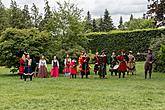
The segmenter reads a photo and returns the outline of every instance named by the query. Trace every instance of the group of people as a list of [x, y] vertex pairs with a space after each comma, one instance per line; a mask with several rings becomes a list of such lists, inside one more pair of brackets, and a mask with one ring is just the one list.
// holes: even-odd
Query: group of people
[[[105, 51], [102, 51], [100, 55], [99, 52], [96, 52], [94, 59], [95, 63], [94, 64], [94, 71], [95, 75], [100, 75], [98, 76], [102, 79], [104, 79], [107, 74], [107, 65], [109, 65], [109, 70], [111, 74], [112, 77], [115, 72], [116, 77], [118, 75], [120, 79], [122, 74], [122, 78], [125, 78], [125, 73], [134, 75], [136, 71], [135, 64], [135, 58], [132, 53], [134, 52], [130, 51], [129, 52], [128, 56], [124, 50], [120, 50], [121, 55], [116, 55], [115, 51], [113, 51], [110, 57], [107, 57], [106, 53], [105, 55]], [[33, 75], [37, 77], [44, 78], [48, 77], [47, 64], [45, 59], [43, 55], [39, 61], [38, 66], [36, 64], [34, 67], [34, 60], [31, 59], [29, 54], [25, 52], [20, 59], [20, 65], [19, 69], [20, 79], [24, 78], [25, 82], [28, 76], [29, 76], [31, 81], [32, 81]], [[86, 52], [81, 52], [81, 54], [78, 60], [76, 56], [75, 53], [71, 59], [68, 53], [66, 57], [64, 60], [64, 71], [63, 69], [64, 74], [66, 77], [75, 78], [78, 73], [78, 66], [79, 64], [79, 69], [81, 76], [81, 78], [84, 78], [84, 75], [87, 79], [90, 74], [90, 70], [91, 68], [89, 64], [90, 58], [87, 54]], [[138, 55], [146, 55], [145, 70], [145, 78], [147, 78], [147, 74], [149, 71], [149, 78], [151, 78], [152, 69], [152, 65], [154, 61], [154, 60], [151, 49], [148, 49], [148, 53], [138, 53]], [[55, 77], [55, 78], [59, 76], [59, 61], [58, 61], [56, 56], [55, 55], [52, 61], [51, 77]], [[37, 74], [36, 72], [35, 74], [37, 68], [38, 70]]]

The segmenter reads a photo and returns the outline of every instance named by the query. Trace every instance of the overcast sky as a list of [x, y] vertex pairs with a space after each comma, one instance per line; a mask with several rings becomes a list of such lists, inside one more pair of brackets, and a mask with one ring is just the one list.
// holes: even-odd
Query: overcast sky
[[[83, 9], [84, 10], [83, 15], [85, 16], [88, 10], [90, 11], [93, 18], [99, 17], [103, 16], [105, 8], [106, 10], [106, 7], [109, 11], [112, 17], [113, 21], [113, 22], [117, 27], [119, 20], [120, 16], [122, 16], [124, 21], [130, 20], [129, 19], [131, 14], [135, 15], [134, 16], [134, 17], [139, 18], [143, 16], [143, 12], [144, 14], [147, 10], [147, 1], [149, 0], [69, 0], [72, 2], [78, 5], [78, 7]], [[40, 12], [43, 13], [44, 1], [45, 0], [16, 0], [17, 4], [21, 7], [26, 4], [30, 7], [32, 6], [32, 3], [34, 3], [40, 8]], [[54, 8], [56, 4], [56, 1], [65, 1], [63, 0], [48, 0], [51, 7]], [[10, 1], [12, 0], [2, 0], [6, 7], [9, 7], [10, 5]]]

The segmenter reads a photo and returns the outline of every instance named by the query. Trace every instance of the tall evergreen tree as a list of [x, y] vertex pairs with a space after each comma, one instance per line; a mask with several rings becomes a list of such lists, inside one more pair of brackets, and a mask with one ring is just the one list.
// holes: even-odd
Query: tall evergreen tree
[[103, 20], [104, 29], [102, 29], [106, 32], [110, 31], [114, 29], [113, 23], [110, 15], [107, 9], [105, 9], [104, 16], [104, 22]]
[[131, 14], [130, 19], [130, 21], [134, 19], [133, 14]]
[[124, 29], [123, 20], [122, 16], [120, 16], [120, 19], [118, 28], [120, 29]]
[[17, 4], [16, 1], [12, 0], [11, 1], [10, 8], [9, 17], [9, 21], [10, 27], [15, 28], [22, 28], [21, 22], [23, 21], [21, 21], [22, 13], [21, 9], [19, 9]]
[[101, 16], [99, 23], [99, 30], [100, 32], [104, 31], [104, 29], [103, 18]]
[[8, 27], [8, 23], [7, 10], [6, 12], [5, 7], [1, 0], [0, 1], [0, 32], [4, 30]]
[[34, 3], [33, 4], [33, 5], [31, 9], [32, 16], [32, 20], [34, 27], [39, 28], [39, 25], [42, 19], [42, 17], [39, 13], [39, 7], [38, 9]]
[[85, 22], [85, 32], [91, 32], [92, 30], [92, 20], [90, 12], [88, 10], [87, 15]]
[[28, 28], [32, 27], [32, 22], [31, 17], [29, 11], [28, 5], [24, 5], [24, 9], [22, 11], [22, 22], [23, 28]]
[[96, 21], [97, 20], [93, 19], [93, 25], [92, 23], [93, 27], [92, 30], [93, 32], [97, 32], [98, 31], [98, 27], [96, 23]]
[[44, 18], [40, 23], [40, 27], [39, 25], [40, 30], [46, 30], [44, 29], [49, 30], [48, 25], [47, 27], [49, 19], [52, 17], [52, 13], [50, 8], [48, 0], [45, 0], [44, 14]]

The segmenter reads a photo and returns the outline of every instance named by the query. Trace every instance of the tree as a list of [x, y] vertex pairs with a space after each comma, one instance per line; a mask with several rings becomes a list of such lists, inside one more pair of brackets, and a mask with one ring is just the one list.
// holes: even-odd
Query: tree
[[38, 9], [34, 3], [33, 4], [33, 5], [31, 9], [32, 17], [32, 19], [34, 27], [38, 28], [40, 23], [42, 19], [42, 17], [43, 16], [39, 15], [39, 7]]
[[13, 67], [18, 68], [19, 66], [19, 58], [17, 57], [21, 57], [20, 52], [18, 51], [22, 50], [22, 51], [26, 49], [28, 50], [29, 54], [33, 56], [38, 57], [42, 54], [46, 55], [48, 57], [50, 53], [49, 52], [51, 41], [52, 41], [49, 33], [44, 31], [41, 32], [36, 29], [25, 29], [7, 28], [2, 34], [0, 38], [0, 63], [8, 67]]
[[39, 25], [40, 30], [49, 30], [49, 28], [47, 28], [48, 22], [48, 20], [52, 17], [52, 13], [50, 9], [49, 2], [46, 0], [45, 0], [45, 5], [44, 10], [45, 14], [44, 12], [44, 18], [40, 23], [40, 27]]
[[21, 23], [22, 21], [21, 22], [22, 13], [21, 9], [19, 9], [17, 4], [16, 1], [12, 0], [11, 1], [11, 3], [9, 13], [9, 21], [10, 27], [15, 28], [23, 28]]
[[29, 11], [28, 5], [24, 5], [24, 9], [22, 11], [22, 18], [21, 22], [22, 20], [21, 24], [22, 22], [22, 27], [26, 29], [29, 28], [33, 27], [32, 26], [32, 22], [31, 17]]
[[92, 23], [93, 27], [92, 30], [93, 32], [97, 32], [98, 31], [98, 27], [96, 23], [96, 21], [97, 20], [93, 19], [93, 25]]
[[86, 18], [85, 23], [85, 28], [84, 28], [86, 33], [93, 31], [92, 30], [92, 20], [90, 12], [88, 10], [87, 14], [87, 18], [86, 16], [85, 20]]
[[5, 7], [1, 0], [0, 1], [0, 32], [4, 31], [9, 25], [8, 22], [7, 10], [5, 10]]
[[133, 14], [131, 14], [130, 19], [130, 21], [134, 19]]
[[158, 27], [164, 25], [165, 25], [165, 0], [151, 0], [153, 1], [149, 0], [148, 0], [149, 4], [148, 7], [147, 16], [150, 18], [154, 18], [156, 22]]
[[76, 5], [69, 2], [64, 1], [64, 3], [57, 2], [57, 4], [59, 8], [53, 12], [53, 15], [51, 19], [49, 19], [48, 25], [50, 28], [50, 30], [55, 39], [54, 40], [55, 42], [59, 44], [56, 48], [57, 49], [52, 51], [56, 51], [57, 55], [62, 57], [63, 56], [65, 52], [73, 53], [75, 51], [80, 51], [84, 49], [85, 48], [81, 46], [87, 46], [85, 45], [87, 41], [86, 42], [85, 38], [81, 37], [81, 35], [84, 29], [83, 24], [81, 21], [81, 14], [82, 10], [77, 7], [76, 6]]
[[123, 20], [121, 15], [120, 18], [118, 29], [119, 28], [120, 29], [124, 29]]
[[99, 30], [100, 32], [104, 31], [104, 26], [102, 16], [99, 21]]
[[110, 15], [107, 9], [105, 9], [103, 22], [104, 28], [102, 29], [106, 32], [110, 31], [114, 29], [113, 23]]
[[130, 21], [124, 23], [124, 27], [129, 30], [140, 29], [153, 28], [155, 27], [154, 20], [152, 19], [142, 19], [138, 18], [140, 19], [134, 19]]

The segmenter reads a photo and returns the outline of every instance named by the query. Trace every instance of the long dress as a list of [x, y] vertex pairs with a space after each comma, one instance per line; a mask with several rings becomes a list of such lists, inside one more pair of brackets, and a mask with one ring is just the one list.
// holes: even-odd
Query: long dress
[[43, 78], [49, 77], [48, 76], [47, 69], [47, 65], [46, 60], [40, 60], [39, 63], [39, 70], [38, 77]]
[[132, 55], [128, 55], [128, 56], [129, 59], [127, 64], [128, 70], [131, 74], [132, 73], [135, 71], [135, 57]]
[[99, 65], [100, 63], [99, 56], [95, 56], [94, 59], [95, 60], [94, 71], [96, 74], [99, 70]]
[[119, 65], [118, 71], [121, 72], [126, 72], [127, 70], [127, 65], [125, 60], [125, 56], [123, 55], [118, 56], [117, 58], [119, 61], [120, 62]]
[[77, 67], [76, 60], [73, 59], [71, 62], [70, 67], [71, 65], [71, 75], [73, 75], [77, 74]]
[[21, 57], [19, 62], [20, 64], [19, 71], [19, 75], [23, 75], [24, 74], [24, 70], [25, 62]]
[[70, 58], [66, 58], [64, 61], [64, 68], [63, 72], [66, 73], [70, 73], [70, 67], [71, 59]]
[[51, 72], [51, 77], [58, 77], [59, 75], [59, 61], [57, 60], [52, 60], [52, 67], [53, 65]]

